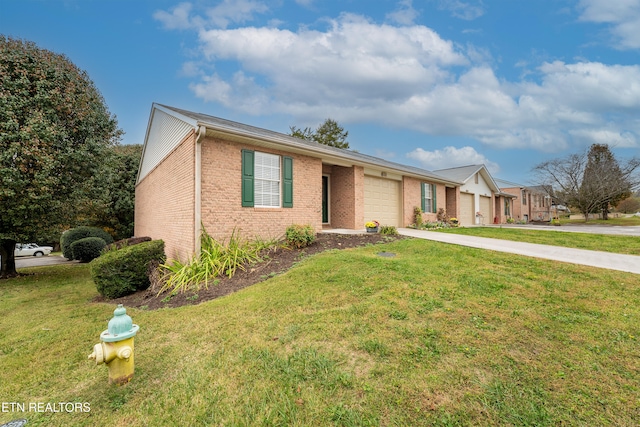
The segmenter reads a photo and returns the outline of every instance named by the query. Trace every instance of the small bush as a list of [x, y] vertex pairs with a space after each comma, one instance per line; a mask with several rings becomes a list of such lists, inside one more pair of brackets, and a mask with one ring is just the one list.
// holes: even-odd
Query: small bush
[[445, 209], [441, 208], [439, 208], [437, 214], [437, 220], [440, 222], [447, 222], [449, 221], [449, 217], [447, 214]]
[[98, 292], [105, 297], [111, 299], [121, 297], [149, 287], [150, 283], [148, 274], [149, 264], [153, 262], [164, 263], [166, 258], [164, 251], [164, 242], [160, 240], [153, 240], [135, 245], [124, 247], [119, 250], [112, 250], [93, 260], [90, 265], [91, 275], [96, 285]]
[[64, 257], [70, 260], [74, 259], [73, 254], [70, 247], [72, 243], [78, 240], [89, 237], [98, 237], [104, 240], [108, 244], [112, 243], [113, 239], [109, 233], [97, 227], [81, 226], [69, 230], [62, 234], [60, 242], [61, 249]]
[[386, 226], [384, 225], [380, 227], [379, 233], [383, 235], [399, 235], [399, 234], [396, 227], [394, 226]]
[[421, 208], [416, 206], [415, 208], [414, 206], [414, 223], [416, 228], [421, 228], [423, 223], [422, 210]]
[[100, 256], [102, 251], [105, 247], [107, 245], [104, 239], [97, 237], [89, 237], [77, 240], [70, 244], [70, 249], [74, 260], [78, 260], [83, 263], [89, 262]]
[[285, 235], [287, 243], [290, 247], [294, 247], [299, 249], [308, 246], [315, 241], [316, 235], [314, 230], [311, 225], [290, 225], [286, 230]]

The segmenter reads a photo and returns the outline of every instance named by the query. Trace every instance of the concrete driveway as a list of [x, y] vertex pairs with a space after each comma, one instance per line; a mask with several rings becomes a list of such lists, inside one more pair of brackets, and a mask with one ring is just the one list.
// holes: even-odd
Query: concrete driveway
[[[497, 239], [437, 232], [437, 231], [420, 230], [401, 228], [397, 230], [402, 235], [436, 241], [440, 242], [515, 254], [532, 257], [595, 267], [640, 274], [640, 256], [562, 247], [504, 240]], [[549, 228], [565, 228], [561, 227], [547, 227]], [[522, 226], [527, 229], [531, 226]]]

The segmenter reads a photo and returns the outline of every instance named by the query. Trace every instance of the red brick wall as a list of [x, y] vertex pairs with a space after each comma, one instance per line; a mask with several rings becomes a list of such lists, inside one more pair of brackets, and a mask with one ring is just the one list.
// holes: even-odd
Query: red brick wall
[[337, 166], [332, 166], [330, 173], [330, 223], [333, 228], [354, 228], [355, 222], [355, 181], [353, 168]]
[[[415, 178], [407, 177], [403, 177], [403, 214], [404, 226], [415, 223], [414, 212], [414, 208], [417, 207], [421, 208], [422, 204], [421, 196], [422, 198], [421, 182], [427, 182]], [[441, 208], [446, 210], [446, 213], [451, 217], [455, 217], [455, 201], [454, 201], [452, 214], [449, 209], [450, 202], [447, 188], [441, 184], [436, 184], [436, 212]], [[437, 220], [437, 213], [423, 213], [422, 217], [425, 222], [429, 221], [432, 222]]]
[[446, 198], [446, 203], [445, 208], [449, 217], [452, 218], [459, 218], [460, 212], [459, 214], [460, 196], [460, 187], [451, 188], [446, 186], [445, 190]]
[[[266, 239], [282, 237], [287, 227], [293, 224], [310, 224], [317, 232], [322, 229], [321, 201], [322, 189], [322, 160], [261, 147], [209, 138], [205, 138], [202, 143], [202, 197], [201, 202], [202, 222], [208, 234], [218, 240], [227, 240], [235, 228], [243, 238], [252, 238], [258, 236]], [[268, 153], [293, 157], [293, 208], [262, 208], [241, 206], [241, 149], [248, 149]]]
[[403, 226], [406, 226], [415, 223], [414, 210], [416, 207], [421, 208], [422, 203], [421, 199], [422, 191], [420, 186], [422, 181], [409, 177], [404, 177], [402, 185], [403, 197]]
[[168, 258], [184, 258], [190, 256], [194, 251], [194, 239], [195, 155], [195, 134], [192, 132], [154, 169], [136, 186], [135, 195], [135, 236], [148, 236], [154, 239], [161, 239], [165, 241], [165, 252]]
[[364, 168], [355, 166], [351, 167], [333, 166], [329, 168], [325, 166], [324, 171], [330, 174], [330, 223], [333, 228], [337, 228], [360, 229], [364, 228]]

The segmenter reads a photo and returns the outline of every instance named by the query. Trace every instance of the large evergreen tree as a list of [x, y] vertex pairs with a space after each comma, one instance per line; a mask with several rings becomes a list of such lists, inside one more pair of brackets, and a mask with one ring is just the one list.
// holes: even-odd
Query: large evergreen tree
[[629, 176], [621, 170], [619, 163], [614, 157], [607, 145], [601, 144], [593, 144], [589, 150], [583, 178], [581, 192], [589, 197], [594, 201], [592, 209], [592, 212], [600, 212], [603, 219], [607, 220], [610, 206], [614, 206], [632, 194], [632, 183]]
[[59, 235], [65, 225], [72, 224], [77, 218], [77, 211], [91, 196], [91, 179], [99, 169], [106, 149], [117, 144], [121, 134], [114, 116], [108, 111], [103, 98], [86, 73], [78, 68], [65, 56], [37, 47], [34, 43], [0, 36], [0, 252], [1, 262], [0, 277], [15, 275], [14, 245], [19, 241], [49, 240]]
[[296, 137], [303, 139], [317, 142], [326, 145], [344, 149], [349, 149], [349, 144], [346, 140], [348, 132], [334, 120], [327, 118], [314, 132], [309, 127], [302, 129], [292, 126], [290, 128], [290, 135]]

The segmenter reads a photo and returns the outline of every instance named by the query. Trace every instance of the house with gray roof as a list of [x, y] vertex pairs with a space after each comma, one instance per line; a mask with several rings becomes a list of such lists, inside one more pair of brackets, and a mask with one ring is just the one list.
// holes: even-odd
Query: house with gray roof
[[500, 187], [502, 192], [513, 195], [513, 203], [512, 216], [515, 220], [527, 222], [534, 221], [550, 221], [554, 215], [554, 209], [553, 200], [542, 186], [527, 186], [518, 183], [497, 179], [496, 182]]
[[471, 165], [461, 167], [437, 170], [433, 172], [457, 182], [461, 182], [458, 209], [458, 219], [461, 226], [505, 223], [511, 216], [513, 194], [502, 192], [485, 165]]
[[449, 216], [458, 216], [461, 182], [456, 178], [352, 151], [331, 147], [280, 133], [165, 105], [152, 104], [136, 186], [135, 219], [135, 234], [164, 240], [168, 258], [184, 259], [199, 252], [199, 238], [203, 228], [218, 241], [225, 241], [235, 232], [246, 238], [276, 238], [282, 236], [290, 224], [309, 224], [318, 232], [326, 228], [364, 230], [365, 222], [375, 220], [381, 224], [402, 227], [413, 224], [415, 207], [422, 208], [424, 221], [435, 221], [439, 209], [446, 210]]

